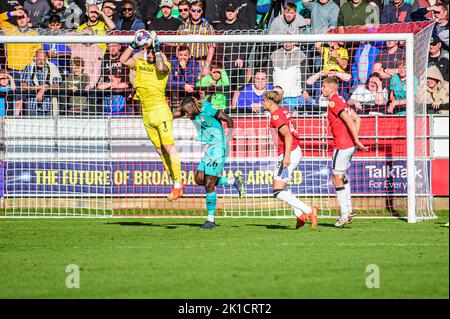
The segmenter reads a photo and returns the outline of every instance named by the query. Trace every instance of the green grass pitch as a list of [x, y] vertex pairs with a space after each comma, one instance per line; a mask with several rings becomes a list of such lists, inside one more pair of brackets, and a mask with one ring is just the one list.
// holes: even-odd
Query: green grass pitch
[[[217, 219], [218, 226], [213, 230], [201, 230], [202, 219], [0, 219], [0, 298], [288, 298], [449, 298], [449, 229], [443, 225], [448, 222], [448, 212], [439, 212], [439, 219], [410, 225], [403, 220], [381, 219], [356, 219], [353, 224], [343, 229], [333, 228], [333, 219], [320, 219], [317, 231], [311, 231], [308, 223], [305, 229], [294, 230], [294, 219]], [[66, 288], [66, 267], [69, 263], [80, 266], [79, 289]], [[366, 288], [366, 280], [372, 273], [366, 272], [366, 266], [376, 264], [380, 272], [380, 288]]]

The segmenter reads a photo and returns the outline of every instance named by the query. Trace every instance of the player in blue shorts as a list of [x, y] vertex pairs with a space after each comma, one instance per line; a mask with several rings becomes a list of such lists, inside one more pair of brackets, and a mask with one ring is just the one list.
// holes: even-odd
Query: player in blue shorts
[[205, 100], [200, 101], [193, 97], [187, 97], [181, 101], [180, 108], [173, 112], [173, 119], [185, 116], [192, 120], [198, 132], [197, 140], [207, 145], [204, 156], [198, 166], [195, 177], [195, 182], [199, 185], [204, 185], [206, 192], [206, 205], [208, 213], [207, 221], [202, 225], [201, 229], [212, 229], [215, 225], [214, 217], [216, 208], [217, 195], [215, 190], [216, 186], [223, 185], [234, 185], [239, 193], [241, 199], [245, 193], [245, 185], [242, 176], [231, 178], [221, 177], [226, 158], [228, 151], [228, 146], [227, 137], [222, 126], [222, 122], [225, 122], [229, 130], [228, 139], [232, 138], [231, 132], [234, 124], [232, 119], [222, 111], [217, 109], [209, 102]]

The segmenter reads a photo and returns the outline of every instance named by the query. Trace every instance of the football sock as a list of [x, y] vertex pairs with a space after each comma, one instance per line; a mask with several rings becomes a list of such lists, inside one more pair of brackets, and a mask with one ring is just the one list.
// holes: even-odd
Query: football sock
[[169, 164], [172, 174], [172, 178], [175, 183], [179, 183], [180, 186], [182, 181], [181, 174], [181, 163], [180, 158], [178, 154], [178, 152], [172, 152], [172, 153], [169, 158]]
[[346, 209], [348, 212], [352, 212], [352, 208], [351, 191], [350, 184], [347, 179], [346, 181], [345, 179], [344, 184], [346, 196]]
[[337, 198], [338, 200], [341, 212], [341, 217], [344, 218], [348, 218], [348, 214], [349, 212], [347, 206], [347, 194], [344, 186], [340, 187], [336, 187]]
[[207, 220], [213, 222], [214, 222], [214, 218], [216, 207], [217, 198], [217, 194], [215, 191], [206, 194], [206, 204], [208, 215]]
[[163, 164], [166, 170], [169, 174], [172, 179], [173, 179], [173, 172], [170, 161], [170, 156], [168, 155], [162, 155], [159, 157], [161, 157]]
[[312, 208], [301, 201], [294, 195], [292, 193], [290, 190], [282, 190], [275, 195], [277, 198], [285, 202], [294, 209], [294, 213], [297, 216], [301, 215], [300, 212], [307, 214], [311, 213], [312, 212]]
[[232, 185], [234, 183], [235, 179], [235, 178], [220, 177], [217, 181], [216, 184], [216, 186], [227, 185]]

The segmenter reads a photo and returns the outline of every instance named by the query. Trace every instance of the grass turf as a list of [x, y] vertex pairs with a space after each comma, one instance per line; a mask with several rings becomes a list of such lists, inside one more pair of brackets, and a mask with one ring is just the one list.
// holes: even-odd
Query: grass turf
[[[309, 226], [296, 232], [293, 219], [218, 219], [218, 225], [213, 231], [197, 229], [204, 220], [196, 219], [0, 219], [0, 298], [449, 298], [449, 229], [443, 226], [448, 220], [448, 212], [441, 212], [437, 220], [412, 224], [399, 220], [384, 220], [356, 219], [353, 224], [343, 229], [334, 229], [332, 219], [320, 219], [317, 231], [310, 231]], [[80, 289], [66, 289], [66, 267], [69, 263], [80, 266]], [[380, 272], [380, 289], [366, 288], [366, 267], [371, 264], [379, 265]]]

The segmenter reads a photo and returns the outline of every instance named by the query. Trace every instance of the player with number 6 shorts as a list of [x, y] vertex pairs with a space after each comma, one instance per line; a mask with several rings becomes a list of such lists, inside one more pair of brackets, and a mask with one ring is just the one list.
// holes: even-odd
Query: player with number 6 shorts
[[[182, 196], [181, 169], [181, 164], [179, 156], [175, 146], [173, 134], [173, 117], [165, 95], [166, 88], [171, 69], [171, 65], [165, 56], [161, 51], [161, 47], [155, 32], [151, 31], [139, 30], [135, 33], [135, 38], [131, 45], [126, 49], [120, 58], [121, 63], [128, 66], [136, 71], [136, 78], [134, 84], [136, 91], [136, 98], [141, 102], [143, 121], [146, 131], [161, 158], [165, 168], [170, 175], [175, 184], [172, 187], [172, 191], [167, 198], [170, 201], [174, 201]], [[132, 55], [136, 49], [143, 49], [144, 59], [140, 59]]]
[[278, 159], [274, 174], [273, 196], [278, 199], [287, 203], [292, 208], [297, 220], [296, 225], [296, 229], [303, 227], [308, 220], [311, 222], [311, 229], [315, 229], [318, 222], [317, 217], [318, 209], [310, 206], [301, 201], [287, 188], [287, 184], [290, 180], [294, 171], [301, 161], [302, 153], [299, 143], [300, 138], [292, 119], [291, 113], [286, 109], [279, 106], [283, 98], [278, 90], [269, 91], [264, 94], [263, 104], [264, 110], [268, 111], [271, 115], [270, 122], [270, 128], [278, 130]]
[[[206, 147], [204, 156], [198, 166], [195, 176], [196, 183], [205, 187], [206, 193], [206, 204], [208, 215], [206, 222], [202, 225], [201, 229], [211, 229], [215, 227], [215, 214], [217, 198], [217, 194], [215, 188], [220, 185], [234, 185], [238, 192], [241, 199], [244, 195], [245, 191], [245, 185], [242, 176], [238, 176], [235, 178], [222, 177], [222, 172], [229, 150], [229, 146], [230, 142], [226, 141], [232, 139], [233, 120], [225, 113], [206, 100], [200, 101], [193, 97], [187, 97], [181, 101], [180, 106], [173, 114], [174, 119], [185, 116], [192, 120], [195, 127], [198, 133], [197, 140], [203, 143]], [[225, 122], [228, 128], [228, 133], [226, 136], [221, 123]]]
[[361, 119], [337, 92], [339, 83], [337, 78], [333, 77], [328, 77], [323, 80], [322, 93], [328, 100], [328, 117], [333, 137], [334, 148], [332, 162], [333, 184], [335, 187], [340, 208], [340, 217], [335, 221], [335, 226], [340, 228], [347, 224], [352, 222], [354, 214], [352, 207], [350, 183], [346, 176], [346, 171], [349, 169], [351, 161], [356, 149], [368, 150], [358, 139]]

